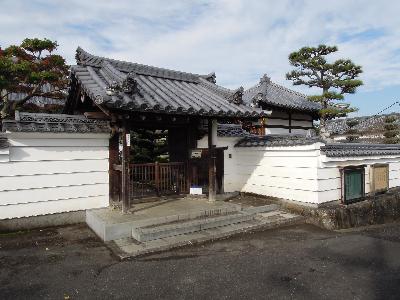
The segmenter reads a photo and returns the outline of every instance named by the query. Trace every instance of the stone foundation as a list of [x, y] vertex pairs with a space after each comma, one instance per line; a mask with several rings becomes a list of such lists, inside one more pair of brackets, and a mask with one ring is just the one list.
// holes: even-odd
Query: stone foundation
[[348, 205], [344, 205], [338, 202], [328, 204], [324, 206], [316, 207], [305, 206], [285, 201], [274, 199], [274, 201], [278, 202], [282, 208], [294, 213], [299, 214], [306, 217], [307, 222], [330, 230], [336, 230], [378, 224], [388, 223], [400, 220], [400, 188], [390, 190], [386, 193], [368, 197], [362, 201]]

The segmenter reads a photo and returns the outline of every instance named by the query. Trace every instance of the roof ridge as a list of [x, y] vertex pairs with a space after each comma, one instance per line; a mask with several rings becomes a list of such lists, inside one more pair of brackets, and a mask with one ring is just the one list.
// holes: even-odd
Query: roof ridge
[[271, 82], [268, 83], [271, 84], [283, 90], [287, 91], [291, 93], [305, 98], [305, 100], [312, 102], [313, 101], [308, 100], [308, 99], [307, 95], [304, 94], [294, 90], [288, 88], [284, 86], [271, 81]]
[[108, 58], [91, 54], [89, 53], [79, 46], [76, 51], [76, 59], [78, 65], [86, 65], [100, 68], [103, 62], [104, 61], [108, 62], [114, 66], [117, 70], [126, 72], [130, 72], [132, 71], [138, 74], [158, 77], [162, 77], [179, 80], [186, 81], [198, 82], [199, 78], [203, 78], [208, 76], [211, 74], [203, 75], [181, 71], [174, 70], [166, 68], [157, 67], [149, 65], [126, 61]]

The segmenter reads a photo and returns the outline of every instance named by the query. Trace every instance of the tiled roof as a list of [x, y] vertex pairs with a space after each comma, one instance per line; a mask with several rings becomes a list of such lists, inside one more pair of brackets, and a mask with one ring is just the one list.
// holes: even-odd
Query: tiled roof
[[291, 146], [310, 145], [319, 142], [323, 142], [317, 137], [309, 137], [302, 135], [287, 134], [283, 135], [274, 135], [256, 136], [252, 136], [246, 137], [240, 140], [234, 147], [280, 147]]
[[375, 156], [380, 155], [378, 156], [387, 155], [400, 155], [400, 145], [382, 144], [353, 144], [347, 143], [345, 144], [328, 144], [320, 148], [323, 153], [328, 157], [340, 157], [363, 156]]
[[353, 128], [357, 130], [361, 133], [384, 133], [384, 121], [387, 116], [395, 116], [400, 119], [400, 114], [387, 114], [385, 115], [367, 116], [351, 118], [344, 118], [331, 120], [327, 121], [326, 128], [328, 132], [332, 135], [338, 135], [345, 134], [349, 127], [347, 124], [347, 120], [356, 120], [360, 123]]
[[306, 96], [302, 94], [284, 87], [275, 83], [271, 82], [270, 78], [266, 75], [264, 75], [256, 86], [250, 88], [244, 91], [243, 96], [243, 101], [249, 105], [256, 106], [258, 102], [262, 102], [268, 105], [283, 108], [316, 113], [318, 112], [320, 108], [321, 108], [319, 104], [308, 100]]
[[2, 132], [34, 132], [75, 133], [106, 133], [111, 132], [110, 126], [107, 121], [101, 120], [88, 119], [84, 116], [59, 114], [29, 113], [16, 113], [16, 120], [2, 120]]
[[171, 114], [179, 114], [209, 116], [256, 118], [264, 115], [263, 110], [252, 108], [243, 104], [236, 105], [230, 97], [234, 92], [219, 86], [215, 84], [215, 74], [201, 75], [182, 72], [133, 63], [120, 61], [91, 55], [78, 47], [76, 56], [78, 65], [71, 67], [72, 79], [78, 82], [86, 95], [98, 104], [104, 105], [109, 108], [143, 112], [157, 112]]
[[[45, 105], [50, 105], [48, 104], [57, 105], [64, 105], [66, 100], [66, 94], [64, 99], [56, 99], [40, 96], [34, 96], [25, 103], [32, 103], [38, 106], [42, 107]], [[10, 101], [15, 101], [23, 99], [28, 94], [24, 93], [12, 93], [8, 96]], [[48, 84], [46, 84], [42, 86], [41, 91], [45, 93], [53, 91], [52, 87]]]
[[218, 124], [217, 131], [217, 135], [221, 137], [242, 137], [251, 136], [253, 135], [243, 129], [241, 125], [235, 124]]

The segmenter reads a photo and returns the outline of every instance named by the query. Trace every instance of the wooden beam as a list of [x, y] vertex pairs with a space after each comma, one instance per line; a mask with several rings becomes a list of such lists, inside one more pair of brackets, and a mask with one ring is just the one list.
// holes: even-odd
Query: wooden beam
[[107, 116], [104, 112], [100, 111], [96, 111], [94, 112], [84, 112], [84, 115], [89, 119], [104, 119], [102, 120], [110, 119], [110, 116]]
[[129, 167], [130, 145], [130, 141], [127, 141], [130, 135], [129, 134], [129, 129], [128, 124], [125, 120], [122, 129], [122, 145], [123, 143], [122, 152], [122, 185], [121, 183], [122, 191], [122, 210], [123, 214], [128, 212], [130, 207], [129, 182]]
[[214, 132], [216, 129], [216, 120], [212, 119], [208, 119], [208, 141], [209, 163], [209, 201], [213, 203], [216, 199], [216, 172], [215, 155], [214, 142], [215, 144], [214, 137], [215, 133]]
[[119, 183], [120, 173], [115, 171], [115, 170], [114, 166], [118, 163], [119, 157], [119, 137], [118, 133], [114, 133], [114, 135], [110, 138], [109, 143], [109, 199], [110, 203], [120, 201], [119, 197], [120, 195], [119, 191], [120, 185]]

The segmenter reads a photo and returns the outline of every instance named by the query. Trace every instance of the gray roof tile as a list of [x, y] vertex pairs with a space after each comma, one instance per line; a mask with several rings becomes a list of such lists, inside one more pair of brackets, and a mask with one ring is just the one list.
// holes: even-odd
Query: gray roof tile
[[242, 137], [253, 136], [252, 134], [244, 130], [241, 125], [237, 124], [218, 124], [217, 131], [217, 135], [221, 137]]
[[78, 48], [76, 57], [78, 65], [71, 68], [72, 77], [79, 83], [85, 93], [98, 104], [102, 104], [110, 108], [114, 108], [133, 111], [150, 112], [159, 112], [173, 114], [184, 114], [210, 116], [256, 118], [264, 115], [263, 110], [256, 108], [252, 108], [244, 104], [237, 105], [230, 100], [233, 91], [221, 87], [213, 83], [215, 79], [215, 74], [200, 75], [170, 70], [94, 56]]
[[2, 120], [2, 132], [39, 132], [70, 133], [107, 133], [112, 132], [108, 121], [100, 120], [88, 119], [84, 116], [59, 114], [29, 113], [16, 113], [16, 120]]
[[252, 136], [246, 137], [240, 140], [234, 147], [282, 147], [291, 146], [310, 145], [319, 142], [323, 142], [317, 137], [308, 137], [303, 135], [287, 134], [279, 135]]
[[400, 155], [400, 145], [396, 144], [395, 145], [387, 144], [358, 144], [352, 143], [340, 144], [334, 143], [336, 144], [328, 144], [321, 147], [321, 151], [328, 157], [340, 157], [363, 156], [371, 156]]
[[308, 100], [306, 96], [302, 94], [284, 87], [275, 83], [271, 82], [270, 78], [265, 75], [260, 79], [260, 82], [258, 84], [244, 91], [243, 97], [243, 101], [249, 105], [256, 105], [258, 101], [262, 102], [268, 105], [277, 107], [317, 113], [320, 108], [319, 104]]

